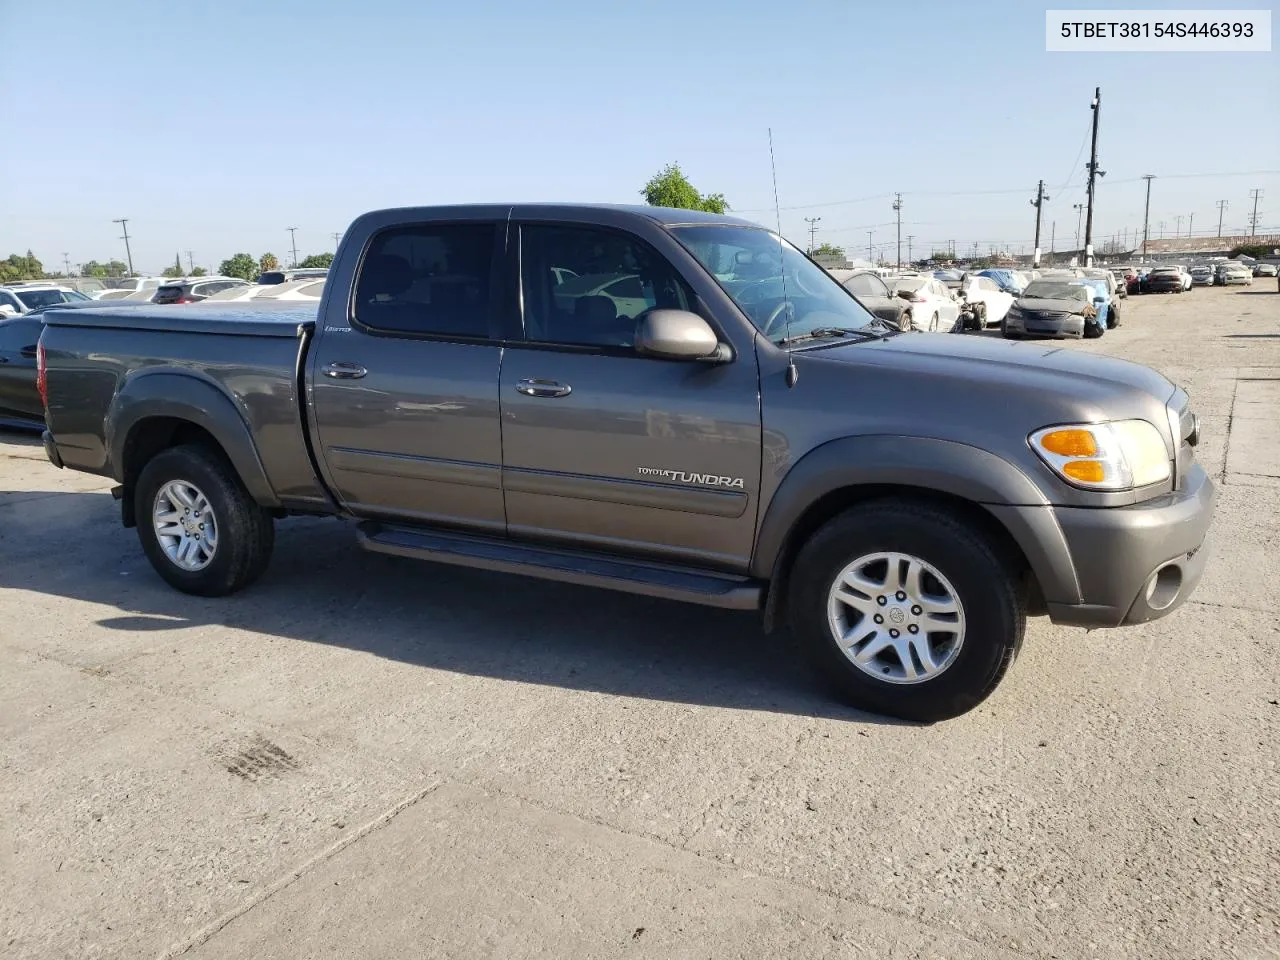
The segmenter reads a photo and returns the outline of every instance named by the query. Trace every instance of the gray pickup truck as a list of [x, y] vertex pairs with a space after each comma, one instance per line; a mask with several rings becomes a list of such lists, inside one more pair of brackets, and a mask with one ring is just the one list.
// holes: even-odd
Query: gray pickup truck
[[874, 316], [818, 266], [766, 228], [733, 218], [646, 207], [500, 205], [389, 210], [362, 215], [345, 234], [320, 304], [98, 307], [48, 312], [37, 356], [47, 455], [55, 465], [115, 478], [123, 515], [160, 576], [182, 592], [226, 595], [254, 581], [269, 563], [275, 519], [303, 513], [352, 520], [363, 545], [376, 551], [762, 613], [767, 629], [785, 621], [840, 695], [872, 711], [925, 721], [955, 716], [985, 699], [1015, 659], [1029, 614], [1096, 628], [1149, 621], [1178, 607], [1201, 578], [1214, 486], [1192, 455], [1199, 431], [1185, 392], [1147, 367], [1050, 346], [898, 331]]

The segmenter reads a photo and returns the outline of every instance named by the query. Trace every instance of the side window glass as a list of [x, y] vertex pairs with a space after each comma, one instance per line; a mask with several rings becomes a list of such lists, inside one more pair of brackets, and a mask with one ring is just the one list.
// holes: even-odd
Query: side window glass
[[490, 335], [490, 298], [494, 233], [493, 223], [469, 223], [465, 224], [427, 224], [391, 229], [378, 234], [367, 251], [356, 282], [355, 313], [356, 321], [375, 330], [396, 333], [421, 334], [487, 339]]
[[693, 298], [676, 272], [664, 259], [639, 240], [620, 233], [588, 227], [526, 225], [521, 228], [521, 273], [525, 335], [531, 341], [572, 345], [632, 347], [638, 317], [654, 307], [689, 309]]

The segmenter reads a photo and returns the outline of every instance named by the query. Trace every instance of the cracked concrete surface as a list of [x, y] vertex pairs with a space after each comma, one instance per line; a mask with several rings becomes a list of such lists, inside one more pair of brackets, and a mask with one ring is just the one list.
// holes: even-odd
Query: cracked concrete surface
[[751, 617], [363, 554], [339, 524], [307, 520], [282, 523], [274, 565], [258, 587], [222, 602], [177, 595], [155, 578], [100, 479], [54, 470], [31, 439], [0, 433], [0, 800], [6, 811], [0, 841], [0, 929], [6, 957], [803, 956], [828, 957], [1280, 957], [1280, 704], [1280, 433], [1280, 296], [1258, 286], [1130, 299], [1122, 328], [1069, 349], [1106, 352], [1150, 364], [1188, 387], [1206, 433], [1197, 455], [1221, 483], [1208, 569], [1194, 600], [1168, 619], [1128, 630], [1087, 632], [1033, 620], [1022, 656], [994, 697], [970, 715], [932, 727], [907, 726], [840, 707], [814, 688], [787, 639], [765, 639]]

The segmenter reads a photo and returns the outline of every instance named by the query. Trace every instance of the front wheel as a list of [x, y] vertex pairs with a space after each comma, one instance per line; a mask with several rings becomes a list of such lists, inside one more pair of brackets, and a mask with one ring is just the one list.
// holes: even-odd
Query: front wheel
[[269, 513], [252, 499], [232, 467], [219, 452], [200, 445], [184, 445], [160, 452], [143, 467], [134, 490], [138, 534], [144, 551], [157, 573], [175, 589], [200, 596], [220, 596], [232, 593], [255, 581], [266, 568], [274, 545], [274, 527]]
[[930, 318], [929, 327], [929, 332], [937, 332], [939, 323], [939, 313], [935, 311]]
[[889, 499], [855, 507], [825, 524], [800, 551], [791, 574], [789, 606], [793, 629], [821, 676], [840, 696], [859, 708], [914, 721], [933, 722], [966, 713], [991, 694], [1014, 660], [1025, 633], [1025, 601], [1015, 565], [985, 534], [951, 511], [925, 503]]

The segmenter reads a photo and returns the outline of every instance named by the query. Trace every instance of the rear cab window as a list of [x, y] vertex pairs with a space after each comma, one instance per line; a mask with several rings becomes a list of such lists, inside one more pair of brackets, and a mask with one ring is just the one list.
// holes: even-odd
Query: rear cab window
[[375, 333], [469, 340], [490, 340], [494, 327], [494, 267], [496, 224], [489, 222], [423, 224], [391, 228], [375, 235], [364, 255], [355, 284], [354, 318], [357, 324]]

